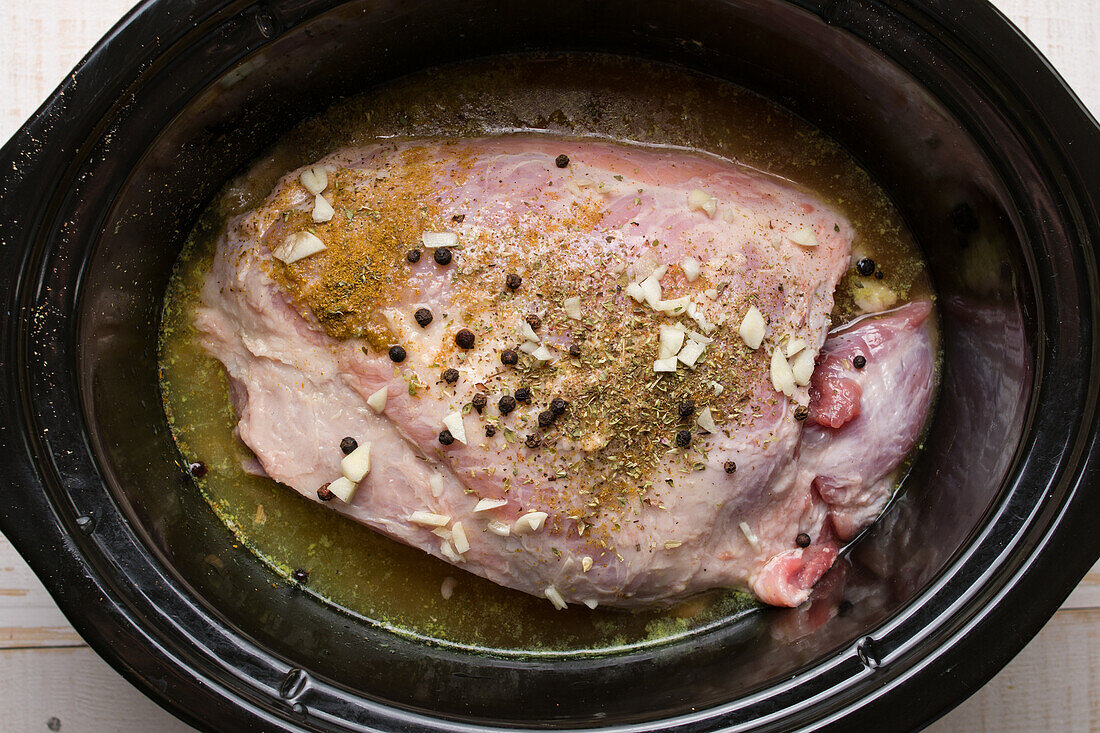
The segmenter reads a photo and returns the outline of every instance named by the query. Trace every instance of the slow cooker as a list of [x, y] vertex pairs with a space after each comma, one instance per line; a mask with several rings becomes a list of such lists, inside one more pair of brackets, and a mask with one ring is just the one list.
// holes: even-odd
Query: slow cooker
[[[1100, 229], [1100, 129], [1028, 40], [991, 6], [977, 0], [527, 0], [147, 0], [134, 9], [99, 43], [0, 153], [0, 262], [2, 391], [0, 525], [89, 644], [142, 691], [194, 726], [225, 731], [377, 731], [583, 728], [605, 730], [883, 730], [920, 728], [977, 689], [1027, 643], [1100, 554], [1096, 394], [1100, 378], [1096, 252]], [[287, 129], [341, 97], [425, 68], [474, 58], [546, 52], [598, 52], [670, 63], [734, 82], [773, 99], [839, 140], [889, 192], [927, 256], [941, 306], [944, 365], [937, 412], [904, 491], [802, 608], [753, 611], [665, 644], [625, 653], [524, 657], [473, 653], [405, 638], [337, 609], [275, 576], [236, 541], [189, 482], [167, 426], [158, 389], [156, 335], [164, 288], [188, 230], [222, 184]], [[964, 268], [980, 246], [983, 268]], [[219, 569], [204, 560], [212, 553], [226, 560]], [[277, 64], [252, 64], [260, 53]]]

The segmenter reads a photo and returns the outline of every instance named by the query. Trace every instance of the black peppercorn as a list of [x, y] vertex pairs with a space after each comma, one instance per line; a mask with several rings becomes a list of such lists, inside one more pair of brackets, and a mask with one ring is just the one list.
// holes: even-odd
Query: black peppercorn
[[438, 435], [438, 439], [441, 444], [446, 446], [454, 443], [455, 439], [451, 432], [447, 429], [443, 429]]
[[304, 584], [308, 582], [309, 578], [309, 571], [301, 568], [298, 568], [293, 571], [292, 575], [293, 579], [299, 583]]
[[863, 276], [870, 276], [874, 274], [876, 267], [873, 260], [865, 257], [857, 261], [856, 265], [856, 269], [859, 274]]
[[344, 455], [348, 455], [358, 448], [358, 444], [355, 438], [348, 436], [341, 440], [339, 445], [340, 449]]
[[331, 501], [335, 496], [329, 488], [329, 484], [327, 483], [319, 488], [316, 493], [319, 500], [324, 502]]
[[876, 270], [875, 274], [875, 278], [880, 280], [884, 278], [884, 274], [882, 270], [880, 269], [881, 270]]
[[407, 252], [406, 256], [409, 263], [417, 263], [421, 258], [421, 251], [418, 249], [412, 249]]
[[439, 265], [444, 266], [449, 265], [452, 260], [452, 252], [446, 247], [440, 247], [435, 249], [433, 256], [434, 261]]
[[516, 407], [517, 403], [514, 397], [510, 395], [503, 395], [498, 402], [498, 408], [502, 415], [506, 415], [513, 411]]
[[724, 464], [724, 469], [727, 474], [732, 474], [736, 472], [737, 468], [736, 463], [731, 460], [727, 460]]
[[569, 352], [570, 356], [575, 357], [579, 357], [581, 354], [581, 349], [579, 345], [574, 343], [569, 346]]
[[793, 415], [795, 419], [800, 422], [806, 420], [809, 414], [809, 410], [807, 406], [800, 405], [795, 408]]
[[856, 355], [853, 359], [853, 366], [857, 369], [863, 369], [866, 364], [866, 358], [862, 355]]
[[525, 444], [527, 448], [533, 449], [538, 448], [541, 442], [539, 436], [530, 434], [525, 438]]
[[468, 329], [460, 329], [455, 335], [455, 342], [460, 348], [467, 349], [473, 348], [476, 339], [474, 333]]
[[465, 218], [465, 213], [461, 214], [457, 214], [452, 216], [452, 221], [455, 223], [462, 223]]
[[189, 464], [188, 469], [192, 477], [201, 478], [207, 474], [207, 465], [201, 461], [197, 461]]
[[679, 430], [676, 435], [675, 442], [678, 447], [685, 448], [689, 446], [692, 438], [690, 430]]
[[390, 348], [388, 353], [389, 357], [393, 362], [398, 363], [403, 362], [407, 356], [406, 350], [401, 345], [395, 345]]
[[538, 414], [538, 424], [540, 428], [548, 428], [554, 421], [554, 414], [549, 411], [543, 411]]
[[496, 429], [492, 424], [486, 425], [485, 429], [485, 433], [486, 437], [492, 437], [496, 434]]
[[505, 283], [508, 289], [515, 290], [519, 288], [522, 283], [522, 279], [520, 275], [513, 273], [511, 273], [506, 276]]
[[795, 541], [796, 545], [801, 548], [807, 548], [811, 543], [811, 539], [809, 535], [805, 533], [801, 533], [796, 536]]
[[569, 164], [569, 160], [568, 156], [564, 154], [561, 154], [556, 157], [555, 161], [555, 165], [559, 168], [566, 168]]
[[460, 374], [456, 368], [449, 368], [443, 371], [442, 378], [448, 384], [453, 384], [457, 382], [460, 376]]
[[472, 399], [472, 407], [480, 414], [487, 404], [487, 396], [483, 393], [476, 393]]
[[563, 414], [568, 406], [568, 402], [558, 396], [552, 399], [550, 406], [550, 410], [555, 416], [559, 416]]
[[530, 325], [532, 329], [537, 331], [542, 325], [541, 317], [536, 314], [530, 314], [525, 317], [526, 322]]
[[418, 325], [423, 328], [428, 326], [433, 320], [433, 315], [430, 309], [424, 307], [415, 310], [414, 317]]
[[518, 402], [525, 403], [529, 403], [531, 400], [531, 392], [529, 388], [525, 387], [519, 387], [514, 393], [514, 397]]
[[695, 414], [695, 404], [693, 400], [688, 399], [680, 402], [678, 406], [678, 413], [681, 418], [689, 418]]
[[518, 353], [511, 349], [506, 349], [501, 352], [500, 359], [501, 363], [505, 365], [512, 366], [516, 365], [518, 362]]

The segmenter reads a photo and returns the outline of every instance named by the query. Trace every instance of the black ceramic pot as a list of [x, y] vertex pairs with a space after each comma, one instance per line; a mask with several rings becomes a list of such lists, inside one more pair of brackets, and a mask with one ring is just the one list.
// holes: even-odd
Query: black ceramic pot
[[[493, 726], [676, 730], [908, 729], [927, 724], [980, 686], [1031, 638], [1100, 554], [1095, 444], [1098, 371], [1096, 244], [1100, 235], [1100, 130], [1072, 94], [1013, 26], [984, 2], [899, 0], [405, 0], [149, 0], [120, 22], [0, 153], [0, 263], [2, 391], [0, 525], [86, 640], [136, 686], [183, 719], [216, 730], [470, 730]], [[809, 119], [843, 143], [887, 187], [927, 254], [941, 299], [945, 362], [938, 412], [905, 494], [837, 569], [806, 608], [757, 613], [665, 646], [612, 657], [536, 659], [494, 658], [418, 644], [342, 614], [272, 577], [249, 553], [229, 551], [233, 539], [186, 481], [161, 408], [155, 368], [158, 307], [183, 235], [223, 181], [291, 125], [339, 96], [430, 65], [478, 56], [536, 50], [595, 50], [676, 63], [754, 88]], [[286, 61], [238, 73], [257, 52]], [[202, 559], [211, 552], [230, 559], [218, 572]]]

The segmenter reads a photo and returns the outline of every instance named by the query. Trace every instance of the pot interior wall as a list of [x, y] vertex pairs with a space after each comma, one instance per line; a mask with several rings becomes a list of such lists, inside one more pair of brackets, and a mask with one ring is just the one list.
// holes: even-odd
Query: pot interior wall
[[[934, 579], [977, 529], [997, 496], [1023, 429], [1032, 376], [1029, 275], [1022, 228], [996, 162], [1012, 151], [991, 152], [946, 109], [967, 93], [948, 79], [934, 93], [848, 33], [786, 3], [758, 0], [733, 3], [540, 0], [524, 3], [425, 1], [412, 3], [348, 2], [321, 13], [325, 3], [278, 2], [249, 7], [165, 64], [118, 117], [112, 133], [127, 144], [112, 155], [122, 185], [85, 267], [80, 299], [80, 363], [85, 407], [100, 465], [118, 498], [168, 568], [230, 626], [291, 663], [357, 694], [392, 704], [473, 720], [597, 723], [636, 721], [726, 703], [828, 658], [902, 607]], [[814, 604], [802, 609], [768, 611], [690, 640], [628, 657], [547, 662], [489, 659], [416, 645], [342, 613], [273, 578], [257, 559], [240, 549], [186, 478], [163, 416], [157, 381], [156, 340], [160, 301], [184, 236], [221, 184], [293, 124], [343, 96], [417, 69], [472, 57], [540, 50], [601, 51], [676, 63], [759, 91], [816, 124], [848, 148], [890, 193], [928, 257], [940, 299], [945, 365], [937, 414], [905, 493], [829, 577]]]

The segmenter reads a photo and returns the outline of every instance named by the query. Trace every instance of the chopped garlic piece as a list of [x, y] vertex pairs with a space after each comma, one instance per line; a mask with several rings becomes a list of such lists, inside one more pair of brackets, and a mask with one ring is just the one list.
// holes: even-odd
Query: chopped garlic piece
[[762, 314], [755, 306], [751, 306], [748, 310], [741, 323], [739, 329], [739, 334], [745, 343], [749, 348], [754, 350], [758, 348], [761, 344], [765, 335], [766, 325]]
[[687, 342], [677, 356], [678, 360], [690, 368], [694, 368], [697, 361], [703, 353], [706, 347], [702, 344], [692, 340]]
[[361, 444], [353, 451], [341, 460], [341, 472], [351, 481], [357, 483], [361, 481], [370, 471], [370, 462], [371, 442], [366, 442]]
[[627, 285], [625, 289], [626, 294], [637, 302], [640, 303], [645, 300], [645, 294], [640, 285], [632, 282]]
[[408, 518], [409, 522], [426, 527], [441, 527], [446, 525], [452, 520], [450, 516], [418, 510], [413, 512]]
[[853, 298], [856, 305], [861, 311], [871, 313], [880, 312], [893, 306], [897, 301], [897, 295], [885, 285], [875, 280], [864, 280], [853, 290]]
[[712, 301], [716, 301], [718, 298], [718, 293], [717, 289], [712, 288], [704, 290], [705, 296]]
[[452, 596], [457, 583], [454, 577], [448, 576], [442, 581], [441, 588], [441, 594], [444, 600], [449, 600]]
[[716, 381], [711, 381], [710, 384], [714, 392], [715, 396], [719, 396], [723, 393], [725, 389], [723, 385]]
[[350, 502], [358, 487], [356, 483], [351, 481], [346, 476], [342, 476], [327, 485], [330, 492], [342, 501], [346, 503]]
[[532, 354], [540, 348], [541, 348], [538, 344], [528, 341], [526, 341], [517, 348], [522, 352], [528, 354]]
[[700, 189], [695, 189], [688, 194], [688, 199], [689, 207], [694, 210], [700, 210], [706, 213], [708, 217], [713, 217], [717, 209], [717, 198]]
[[662, 291], [658, 276], [654, 273], [642, 281], [639, 285], [645, 302], [652, 308], [656, 308], [658, 302], [662, 301]]
[[694, 282], [699, 276], [701, 268], [700, 263], [696, 258], [688, 257], [681, 261], [681, 267], [688, 282]]
[[685, 336], [683, 329], [662, 325], [659, 328], [659, 358], [664, 359], [675, 355], [679, 352], [684, 340]]
[[451, 543], [447, 540], [443, 540], [440, 546], [441, 554], [448, 560], [453, 563], [458, 563], [465, 562], [465, 559], [460, 554], [456, 553]]
[[815, 366], [815, 356], [809, 349], [804, 349], [799, 352], [789, 362], [794, 378], [795, 383], [801, 386], [805, 386], [809, 385]]
[[783, 355], [781, 347], [776, 346], [772, 354], [770, 373], [772, 383], [775, 390], [784, 394], [789, 397], [793, 396], [795, 389], [795, 378], [792, 369]]
[[504, 537], [510, 536], [511, 530], [507, 523], [499, 520], [490, 520], [487, 526], [488, 531], [496, 535]]
[[382, 387], [368, 397], [367, 402], [374, 412], [380, 414], [384, 411], [387, 404], [388, 396], [388, 387]]
[[553, 359], [554, 354], [546, 345], [539, 345], [530, 355], [535, 359], [541, 362], [547, 362]]
[[318, 195], [328, 186], [328, 177], [327, 170], [321, 166], [313, 166], [303, 171], [300, 175], [300, 181], [309, 193]]
[[819, 243], [814, 230], [810, 227], [803, 227], [788, 235], [788, 239], [798, 245], [805, 247], [816, 247]]
[[456, 441], [466, 444], [466, 434], [461, 413], [456, 411], [446, 416], [443, 420], [443, 426], [449, 431]]
[[582, 572], [588, 572], [591, 568], [593, 564], [593, 559], [589, 556], [583, 556], [581, 559]]
[[590, 609], [595, 610], [598, 605], [598, 600], [591, 598], [587, 599], [583, 599], [582, 603]]
[[711, 408], [708, 406], [701, 411], [696, 421], [699, 427], [709, 433], [717, 433], [718, 429], [713, 419]]
[[739, 523], [739, 527], [754, 551], [759, 552], [761, 548], [758, 537], [757, 536], [746, 522], [743, 521]]
[[451, 528], [452, 534], [452, 541], [455, 549], [458, 554], [464, 554], [471, 548], [463, 526], [463, 522], [459, 521], [454, 523]]
[[720, 314], [716, 319], [716, 323], [710, 323], [702, 312], [698, 312], [692, 316], [699, 328], [706, 333], [713, 333], [717, 326], [725, 322], [725, 316]]
[[543, 591], [545, 596], [557, 610], [563, 610], [567, 608], [567, 605], [560, 594], [554, 586], [547, 586]]
[[445, 527], [438, 527], [430, 531], [432, 534], [443, 539], [448, 540], [452, 540], [452, 531]]
[[539, 343], [540, 339], [531, 326], [526, 320], [522, 320], [519, 331], [520, 335], [528, 342]]
[[322, 223], [330, 221], [333, 217], [335, 212], [330, 203], [322, 195], [316, 194], [314, 202], [314, 207], [312, 211], [312, 220], [316, 223]]
[[458, 243], [458, 237], [456, 233], [452, 232], [423, 232], [421, 237], [422, 243], [425, 248], [432, 249], [443, 247], [456, 247]]
[[483, 498], [478, 501], [473, 510], [474, 513], [486, 512], [506, 505], [508, 503], [508, 499], [495, 499]]
[[702, 344], [709, 344], [713, 342], [713, 338], [708, 337], [704, 335], [688, 329], [684, 329], [686, 336], [693, 341]]
[[439, 497], [443, 490], [443, 477], [439, 474], [433, 473], [429, 480], [429, 487], [433, 497]]
[[547, 512], [535, 511], [524, 514], [519, 517], [514, 524], [513, 531], [517, 534], [538, 531], [543, 525], [548, 516]]
[[653, 362], [653, 371], [657, 373], [676, 372], [678, 359], [676, 356], [658, 359]]
[[567, 316], [576, 320], [581, 320], [582, 315], [579, 297], [574, 296], [565, 299], [563, 302], [564, 309]]
[[668, 300], [659, 300], [655, 303], [651, 305], [654, 309], [674, 315], [680, 315], [686, 312], [691, 304], [690, 296], [684, 296], [679, 298]]
[[278, 245], [273, 248], [272, 256], [286, 264], [290, 264], [304, 258], [325, 250], [326, 246], [319, 238], [310, 232], [302, 231], [288, 236]]
[[804, 349], [807, 343], [801, 338], [792, 338], [787, 342], [785, 351], [788, 359], [792, 357]]

